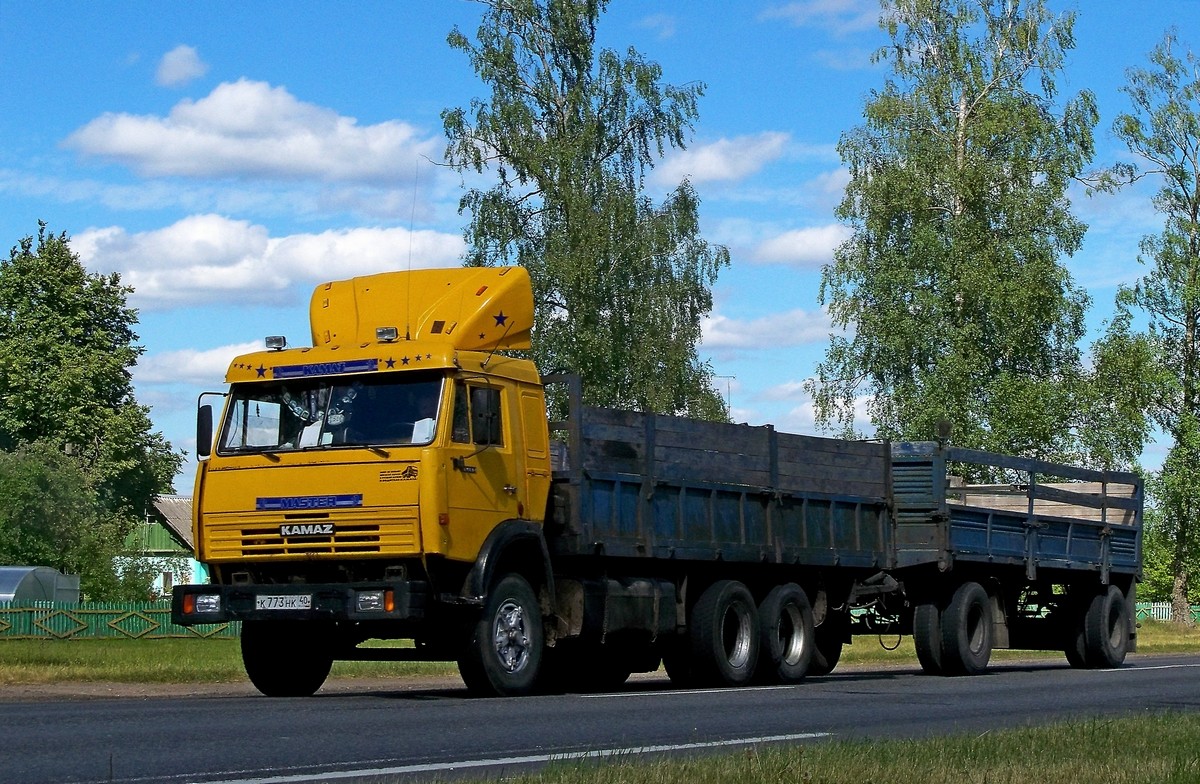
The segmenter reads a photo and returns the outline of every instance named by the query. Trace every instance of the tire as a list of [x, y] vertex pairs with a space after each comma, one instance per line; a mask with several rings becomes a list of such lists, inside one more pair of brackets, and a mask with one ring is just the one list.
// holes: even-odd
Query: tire
[[1068, 662], [1072, 668], [1081, 669], [1089, 668], [1083, 624], [1078, 621], [1072, 623], [1066, 634], [1066, 641], [1064, 647], [1064, 651]]
[[943, 673], [942, 651], [941, 610], [935, 602], [919, 603], [914, 607], [913, 620], [913, 637], [917, 658], [923, 671], [930, 675], [939, 675]]
[[673, 686], [680, 689], [692, 688], [698, 683], [693, 669], [691, 651], [686, 638], [668, 640], [662, 644], [662, 664]]
[[965, 582], [957, 588], [946, 608], [941, 615], [941, 653], [942, 673], [948, 675], [976, 675], [985, 671], [992, 651], [992, 617], [990, 600], [986, 591], [979, 583]]
[[250, 680], [261, 693], [270, 697], [307, 697], [315, 693], [324, 683], [331, 669], [333, 658], [332, 638], [335, 631], [329, 624], [313, 622], [247, 620], [243, 622], [240, 638], [243, 665]]
[[692, 667], [700, 685], [739, 686], [747, 684], [753, 677], [759, 654], [760, 634], [757, 607], [750, 592], [742, 583], [731, 580], [721, 580], [710, 586], [700, 597], [692, 611], [689, 634], [691, 643]]
[[1128, 651], [1129, 633], [1129, 613], [1124, 593], [1116, 585], [1110, 585], [1104, 593], [1097, 594], [1090, 603], [1084, 617], [1083, 629], [1084, 649], [1087, 665], [1096, 668], [1115, 668], [1122, 664]]
[[483, 610], [458, 661], [459, 670], [464, 682], [472, 693], [482, 696], [518, 696], [531, 693], [537, 683], [544, 650], [544, 630], [540, 607], [535, 593], [524, 577], [509, 573], [490, 590]]
[[758, 608], [760, 632], [760, 657], [757, 680], [769, 683], [791, 684], [800, 682], [808, 672], [815, 644], [812, 608], [806, 594], [797, 584], [790, 583], [773, 588]]
[[828, 610], [824, 622], [814, 629], [814, 648], [808, 671], [808, 675], [821, 676], [830, 674], [838, 664], [849, 629], [850, 619], [848, 611], [836, 611]]
[[1090, 667], [1087, 658], [1084, 632], [1085, 616], [1091, 601], [1081, 602], [1069, 595], [1055, 612], [1051, 619], [1061, 632], [1064, 652], [1070, 667], [1077, 669], [1085, 669]]

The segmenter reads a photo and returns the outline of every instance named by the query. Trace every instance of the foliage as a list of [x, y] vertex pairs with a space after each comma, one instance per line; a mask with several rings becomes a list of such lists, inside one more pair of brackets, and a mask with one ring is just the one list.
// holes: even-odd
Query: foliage
[[75, 575], [103, 549], [103, 536], [99, 527], [100, 509], [77, 463], [45, 441], [22, 445], [12, 452], [0, 451], [0, 564], [49, 566]]
[[[1056, 109], [1056, 77], [1073, 42], [1073, 13], [1052, 17], [1042, 0], [896, 0], [885, 5], [884, 24], [893, 41], [875, 56], [892, 67], [892, 76], [866, 101], [865, 124], [842, 135], [838, 149], [852, 176], [837, 214], [853, 231], [824, 271], [820, 296], [836, 326], [850, 333], [834, 337], [810, 387], [820, 424], [854, 433], [854, 404], [865, 396], [867, 411], [880, 437], [932, 439], [942, 419], [953, 424], [952, 441], [959, 445], [1050, 459], [1074, 459], [1082, 448], [1080, 411], [1087, 411], [1087, 380], [1078, 349], [1088, 298], [1057, 259], [1078, 250], [1086, 227], [1070, 213], [1066, 190], [1091, 159], [1097, 114], [1091, 93], [1083, 92]], [[1115, 453], [1113, 462], [1128, 462], [1137, 454], [1114, 439], [1094, 434], [1090, 441]], [[1098, 398], [1090, 406], [1104, 412]]]
[[[49, 233], [42, 222], [36, 239], [25, 236], [0, 265], [0, 452], [7, 452], [7, 478], [17, 494], [0, 496], [0, 507], [11, 534], [23, 543], [9, 563], [63, 564], [80, 573], [83, 591], [98, 600], [120, 592], [120, 579], [110, 563], [131, 526], [140, 520], [153, 495], [168, 488], [181, 460], [159, 433], [153, 432], [148, 409], [135, 401], [129, 370], [143, 351], [133, 330], [138, 314], [125, 303], [129, 289], [121, 285], [117, 275], [88, 274], [64, 234]], [[39, 489], [49, 497], [37, 500]]]
[[712, 382], [711, 368], [697, 357], [701, 318], [712, 309], [710, 287], [729, 258], [726, 248], [711, 246], [699, 236], [698, 196], [686, 180], [657, 204], [642, 192], [646, 173], [666, 148], [682, 148], [696, 114], [703, 85], [679, 87], [661, 84], [661, 68], [631, 48], [624, 54], [595, 48], [596, 26], [608, 0], [484, 0], [485, 12], [474, 43], [456, 28], [448, 37], [449, 45], [467, 54], [476, 73], [491, 90], [490, 100], [472, 100], [469, 111], [460, 108], [443, 112], [449, 164], [460, 172], [493, 170], [498, 181], [488, 189], [468, 189], [459, 206], [472, 217], [465, 232], [468, 265], [520, 264], [532, 273], [536, 304], [533, 356], [545, 373], [562, 369], [580, 374], [588, 403], [723, 420], [728, 414]]
[[[1161, 183], [1153, 203], [1165, 220], [1162, 233], [1142, 239], [1139, 261], [1149, 268], [1133, 286], [1122, 286], [1117, 295], [1118, 315], [1105, 340], [1122, 347], [1135, 339], [1148, 348], [1134, 372], [1145, 388], [1132, 395], [1154, 423], [1171, 437], [1173, 444], [1155, 486], [1159, 515], [1154, 534], [1168, 542], [1174, 616], [1190, 619], [1186, 604], [1195, 591], [1191, 581], [1200, 560], [1200, 320], [1200, 57], [1190, 53], [1180, 59], [1175, 33], [1169, 33], [1150, 55], [1152, 68], [1131, 68], [1124, 91], [1131, 99], [1133, 110], [1117, 117], [1113, 131], [1146, 167], [1123, 163], [1109, 170], [1103, 187], [1112, 188], [1150, 175]], [[1129, 327], [1137, 313], [1148, 323], [1144, 332], [1135, 335]]]

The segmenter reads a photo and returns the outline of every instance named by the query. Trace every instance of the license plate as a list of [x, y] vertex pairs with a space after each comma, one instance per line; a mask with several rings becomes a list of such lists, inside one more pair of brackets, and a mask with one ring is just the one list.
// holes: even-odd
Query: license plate
[[258, 595], [256, 599], [256, 610], [306, 610], [311, 609], [311, 595]]

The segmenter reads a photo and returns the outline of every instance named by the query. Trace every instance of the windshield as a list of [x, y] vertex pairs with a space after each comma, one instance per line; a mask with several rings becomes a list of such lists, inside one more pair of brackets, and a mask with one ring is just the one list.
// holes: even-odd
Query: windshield
[[284, 451], [317, 447], [396, 445], [423, 445], [432, 442], [435, 432], [442, 386], [441, 373], [403, 373], [352, 379], [338, 378], [297, 379], [280, 382], [236, 385], [232, 390], [218, 450], [224, 454], [251, 451]]

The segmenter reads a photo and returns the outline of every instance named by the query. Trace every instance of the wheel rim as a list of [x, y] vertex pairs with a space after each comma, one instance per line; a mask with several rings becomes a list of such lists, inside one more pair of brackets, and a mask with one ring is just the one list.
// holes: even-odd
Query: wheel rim
[[790, 604], [783, 608], [783, 612], [780, 615], [777, 633], [780, 646], [782, 662], [790, 666], [794, 666], [800, 662], [805, 651], [805, 637], [803, 633], [803, 618], [799, 608]]
[[504, 601], [498, 609], [495, 617], [493, 638], [494, 648], [500, 665], [507, 673], [512, 674], [521, 670], [527, 665], [531, 655], [530, 639], [523, 606], [510, 598]]
[[730, 666], [736, 669], [744, 667], [748, 664], [751, 650], [752, 623], [749, 614], [735, 604], [727, 610], [722, 622], [722, 640], [727, 660]]

